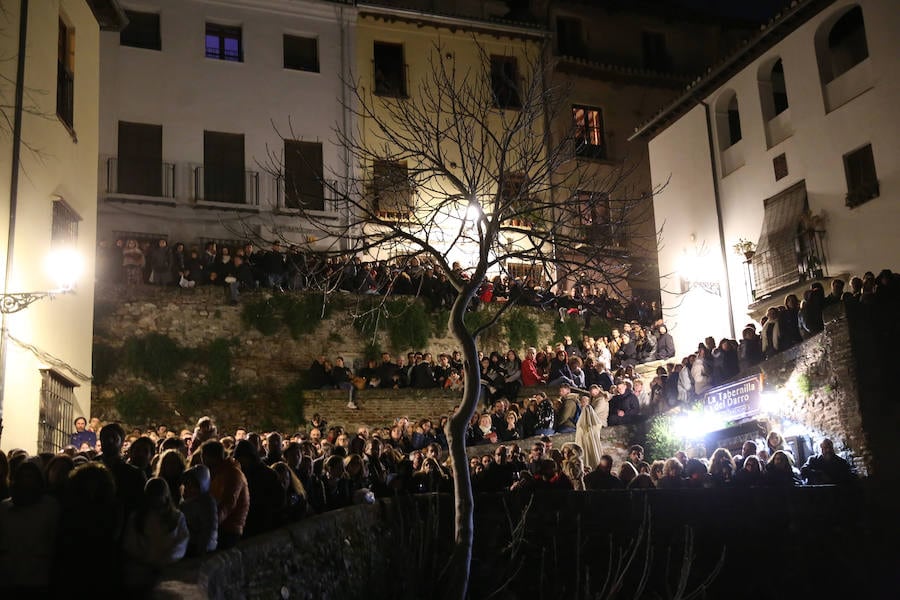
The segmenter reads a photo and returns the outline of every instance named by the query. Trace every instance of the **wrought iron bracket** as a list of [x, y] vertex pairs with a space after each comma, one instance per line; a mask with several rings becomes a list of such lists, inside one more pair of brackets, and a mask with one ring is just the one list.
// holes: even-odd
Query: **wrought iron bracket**
[[4, 294], [0, 295], [0, 313], [15, 313], [25, 309], [33, 303], [44, 298], [48, 298], [52, 299], [57, 295], [66, 292], [48, 291], [46, 292], [27, 292]]

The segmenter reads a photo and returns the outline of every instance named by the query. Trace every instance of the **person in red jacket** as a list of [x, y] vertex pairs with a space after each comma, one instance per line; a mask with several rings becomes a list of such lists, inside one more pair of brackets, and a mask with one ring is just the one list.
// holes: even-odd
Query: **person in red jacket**
[[218, 508], [218, 549], [226, 549], [237, 543], [242, 536], [250, 506], [248, 482], [236, 460], [226, 457], [224, 447], [219, 441], [210, 440], [202, 444], [200, 450], [203, 464], [209, 468], [211, 474], [210, 493], [216, 501]]
[[539, 385], [546, 382], [546, 376], [541, 376], [538, 371], [535, 361], [536, 351], [535, 347], [531, 347], [526, 350], [525, 357], [521, 364], [521, 379], [523, 386], [528, 387]]

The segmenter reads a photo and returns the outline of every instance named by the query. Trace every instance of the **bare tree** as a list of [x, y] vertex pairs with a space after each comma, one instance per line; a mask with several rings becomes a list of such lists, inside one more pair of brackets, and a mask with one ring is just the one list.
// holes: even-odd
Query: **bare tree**
[[[594, 282], [615, 291], [629, 275], [629, 259], [620, 240], [622, 232], [645, 206], [651, 190], [630, 190], [626, 184], [634, 165], [611, 168], [599, 176], [576, 159], [575, 131], [560, 143], [549, 143], [548, 124], [557, 110], [568, 110], [564, 90], [548, 88], [550, 70], [542, 48], [535, 45], [523, 61], [521, 80], [491, 69], [491, 57], [476, 39], [478, 60], [465, 64], [439, 42], [431, 48], [426, 75], [408, 94], [392, 94], [390, 89], [371, 90], [359, 82], [347, 82], [351, 101], [346, 108], [356, 118], [353, 130], [336, 130], [337, 143], [348, 150], [351, 171], [357, 173], [343, 188], [331, 190], [340, 197], [344, 210], [341, 220], [315, 211], [301, 211], [304, 224], [330, 245], [329, 254], [376, 259], [426, 258], [445, 272], [458, 295], [450, 310], [449, 327], [464, 356], [465, 384], [461, 404], [447, 425], [455, 495], [455, 545], [442, 589], [453, 599], [467, 596], [473, 537], [473, 497], [465, 450], [465, 432], [479, 400], [478, 336], [514, 303], [507, 303], [490, 322], [476, 329], [468, 327], [463, 318], [481, 284], [491, 275], [509, 272], [511, 263], [528, 266], [548, 288], [584, 272]], [[273, 152], [265, 168], [278, 177], [286, 176], [281, 156]], [[278, 133], [283, 139], [293, 139], [293, 131]]]

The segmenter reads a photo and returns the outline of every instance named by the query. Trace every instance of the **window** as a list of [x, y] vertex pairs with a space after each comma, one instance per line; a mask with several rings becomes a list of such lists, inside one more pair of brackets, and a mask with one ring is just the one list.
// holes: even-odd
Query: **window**
[[847, 187], [846, 205], [852, 208], [879, 196], [880, 191], [876, 173], [873, 154], [871, 145], [867, 145], [843, 156]]
[[742, 139], [740, 116], [737, 98], [735, 94], [729, 102], [727, 109], [727, 118], [729, 141], [729, 146], [734, 145]]
[[284, 190], [285, 206], [289, 208], [313, 210], [325, 210], [324, 198], [322, 144], [318, 143], [284, 140]]
[[203, 199], [208, 201], [244, 204], [246, 199], [246, 194], [244, 164], [244, 135], [208, 131], [204, 131], [204, 162], [203, 185], [204, 192]]
[[542, 267], [535, 264], [517, 263], [508, 261], [505, 266], [509, 279], [519, 279], [523, 282], [529, 279], [535, 284], [544, 282], [544, 271]]
[[53, 208], [51, 232], [51, 246], [56, 247], [72, 247], [77, 243], [78, 235], [78, 224], [81, 218], [65, 201], [60, 199], [53, 202]]
[[834, 24], [829, 33], [827, 43], [831, 69], [831, 79], [835, 79], [868, 57], [868, 51], [862, 11], [859, 6], [855, 6], [845, 14]]
[[228, 61], [239, 62], [243, 62], [242, 35], [241, 27], [234, 27], [215, 24], [211, 23], [206, 23], [205, 50], [205, 57], [210, 58]]
[[572, 109], [574, 132], [575, 151], [576, 155], [589, 158], [606, 159], [606, 146], [604, 142], [602, 112], [599, 108], [575, 105]]
[[557, 27], [557, 44], [559, 54], [563, 56], [578, 57], [585, 57], [585, 52], [582, 31], [582, 23], [580, 19], [568, 17], [557, 17], [556, 21]]
[[161, 50], [160, 17], [159, 13], [150, 13], [127, 10], [125, 12], [128, 19], [128, 24], [120, 34], [120, 45], [153, 50]]
[[402, 44], [379, 42], [374, 42], [373, 68], [374, 80], [374, 92], [378, 95], [396, 97], [407, 97], [406, 72], [406, 66], [404, 62], [404, 50]]
[[603, 246], [624, 247], [625, 243], [624, 226], [618, 226], [613, 221], [609, 194], [585, 191], [577, 191], [581, 215], [581, 224], [585, 231], [587, 242]]
[[284, 68], [289, 69], [313, 72], [319, 72], [318, 41], [316, 38], [312, 38], [289, 35], [285, 34], [283, 40]]
[[490, 71], [492, 92], [494, 97], [494, 105], [500, 109], [512, 108], [516, 109], [521, 108], [519, 93], [518, 72], [517, 61], [515, 57], [491, 55]]
[[802, 238], [800, 224], [808, 208], [805, 182], [801, 181], [775, 196], [764, 201], [764, 218], [756, 251], [751, 260], [751, 265], [753, 288], [752, 292], [754, 299], [759, 299], [783, 288], [795, 284], [800, 280], [801, 272], [800, 264], [807, 254], [804, 250], [805, 242]]
[[778, 59], [771, 69], [771, 81], [774, 110], [774, 115], [778, 115], [787, 110], [789, 106], [782, 60]]
[[162, 196], [162, 125], [157, 125], [119, 121], [118, 127], [117, 186], [116, 191], [120, 193], [159, 197]]
[[782, 153], [773, 159], [773, 167], [775, 179], [777, 181], [784, 178], [789, 174], [788, 169], [786, 158], [786, 154]]
[[394, 219], [408, 218], [413, 209], [412, 202], [412, 193], [407, 166], [405, 162], [381, 160], [375, 160], [373, 166], [373, 210], [379, 218]]
[[657, 32], [650, 32], [644, 31], [642, 34], [642, 49], [643, 67], [647, 69], [658, 71], [665, 71], [669, 69], [670, 63], [666, 48], [665, 37], [663, 33]]
[[74, 128], [74, 31], [60, 17], [59, 21], [58, 42], [57, 100], [57, 115], [70, 130]]
[[42, 378], [40, 401], [38, 431], [38, 451], [55, 453], [61, 450], [69, 443], [70, 429], [73, 419], [74, 390], [75, 384], [54, 370], [41, 370]]

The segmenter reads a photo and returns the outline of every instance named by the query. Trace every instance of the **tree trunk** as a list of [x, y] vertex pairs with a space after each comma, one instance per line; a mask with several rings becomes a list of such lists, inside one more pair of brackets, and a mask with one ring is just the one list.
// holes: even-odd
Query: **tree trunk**
[[466, 453], [466, 433], [468, 425], [477, 407], [480, 394], [480, 368], [475, 340], [466, 327], [463, 319], [474, 290], [470, 285], [459, 294], [450, 312], [450, 330], [460, 346], [464, 364], [465, 377], [462, 401], [458, 409], [448, 422], [446, 429], [452, 465], [452, 474], [454, 486], [454, 505], [455, 513], [454, 546], [448, 567], [443, 578], [444, 599], [465, 600], [468, 590], [474, 531], [473, 517], [474, 509], [473, 494]]

